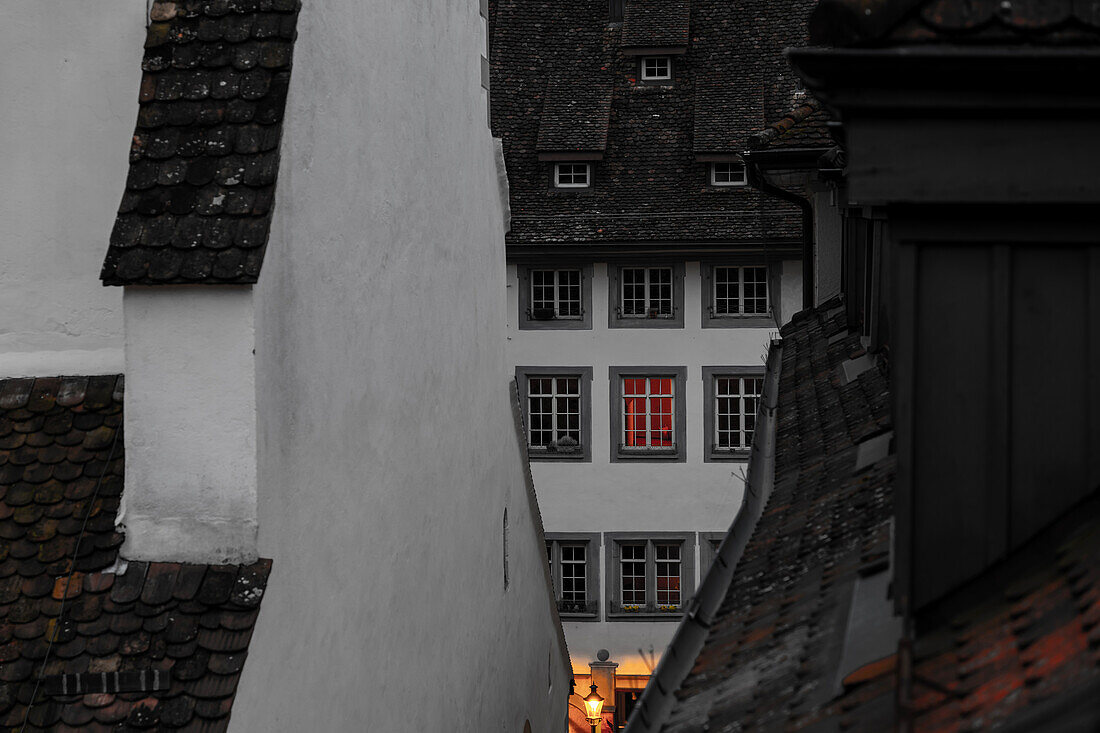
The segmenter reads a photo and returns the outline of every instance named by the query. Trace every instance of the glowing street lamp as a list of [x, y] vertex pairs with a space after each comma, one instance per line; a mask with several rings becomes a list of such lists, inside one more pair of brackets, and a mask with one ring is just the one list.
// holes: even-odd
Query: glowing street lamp
[[601, 722], [602, 718], [602, 710], [604, 702], [604, 698], [597, 693], [597, 685], [592, 683], [590, 694], [583, 698], [586, 710], [586, 716], [587, 720], [592, 726], [593, 733], [598, 733], [597, 729]]

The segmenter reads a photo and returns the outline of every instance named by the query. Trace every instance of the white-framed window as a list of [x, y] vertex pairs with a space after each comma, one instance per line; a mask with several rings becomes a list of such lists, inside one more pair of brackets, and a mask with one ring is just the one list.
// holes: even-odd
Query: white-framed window
[[623, 606], [644, 606], [647, 602], [647, 543], [622, 543], [620, 547], [620, 596]]
[[714, 375], [713, 380], [713, 396], [714, 426], [713, 443], [715, 451], [729, 451], [746, 450], [751, 447], [754, 432], [759, 400], [763, 387], [763, 378], [756, 376], [730, 375]]
[[767, 315], [769, 311], [768, 284], [768, 270], [766, 266], [717, 266], [713, 267], [712, 282], [712, 314], [716, 316]]
[[744, 163], [740, 161], [732, 161], [730, 162], [715, 162], [710, 164], [710, 179], [711, 185], [718, 186], [743, 186], [747, 184], [747, 177]]
[[609, 583], [608, 588], [609, 613], [617, 618], [628, 618], [635, 615], [650, 618], [675, 616], [681, 613], [690, 597], [694, 583], [695, 543], [693, 534], [659, 533], [638, 535], [631, 533], [609, 533], [605, 535], [610, 555], [608, 562]]
[[672, 77], [671, 66], [671, 59], [667, 56], [648, 56], [646, 57], [641, 57], [640, 66], [640, 76], [643, 81], [647, 81], [670, 80]]
[[681, 584], [681, 552], [682, 548], [680, 543], [658, 543], [654, 544], [656, 559], [656, 603], [659, 608], [678, 608], [682, 605]]
[[562, 319], [580, 319], [582, 315], [582, 274], [580, 269], [533, 269], [529, 271], [531, 317], [537, 320]]
[[559, 612], [569, 616], [594, 619], [598, 613], [599, 577], [598, 572], [600, 543], [598, 534], [578, 533], [562, 533], [548, 536], [546, 544], [548, 561]]
[[622, 377], [622, 445], [624, 451], [664, 449], [675, 450], [675, 378], [668, 376], [646, 377]]
[[529, 376], [528, 384], [529, 451], [551, 451], [565, 453], [579, 451], [581, 446], [581, 380], [579, 376]]
[[623, 267], [620, 272], [621, 284], [620, 315], [624, 318], [673, 318], [673, 267]]
[[590, 366], [561, 367], [517, 366], [516, 371], [516, 382], [524, 414], [524, 421], [527, 431], [527, 444], [528, 456], [532, 461], [557, 460], [586, 462], [591, 460], [590, 434], [591, 430], [591, 412], [590, 407], [592, 370]]
[[556, 163], [554, 167], [554, 185], [558, 188], [585, 188], [591, 186], [591, 167], [589, 163]]

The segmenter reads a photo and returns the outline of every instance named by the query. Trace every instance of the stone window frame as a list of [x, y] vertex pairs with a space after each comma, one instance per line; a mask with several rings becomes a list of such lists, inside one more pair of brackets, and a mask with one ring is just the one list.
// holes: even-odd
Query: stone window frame
[[[695, 592], [696, 532], [610, 532], [604, 534], [605, 548], [605, 582], [606, 619], [618, 621], [680, 621]], [[621, 567], [619, 562], [621, 555], [619, 548], [624, 544], [637, 544], [646, 543], [646, 588], [647, 604], [642, 610], [629, 612], [621, 610]], [[675, 611], [658, 611], [656, 605], [656, 544], [666, 544], [679, 541], [681, 548], [681, 602]]]
[[[781, 263], [746, 255], [732, 255], [725, 258], [705, 261], [700, 263], [701, 286], [701, 328], [766, 328], [774, 330], [778, 328], [775, 315], [776, 309], [776, 301], [781, 285], [776, 274], [781, 268]], [[714, 271], [715, 267], [763, 267], [767, 268], [768, 314], [736, 315], [714, 315]]]
[[[547, 532], [545, 535], [555, 602], [563, 620], [590, 621], [599, 621], [602, 593], [600, 578], [602, 560], [602, 538], [600, 533], [572, 532]], [[569, 545], [586, 544], [586, 610], [582, 612], [573, 610], [561, 610], [567, 605], [561, 600], [562, 588], [561, 561], [560, 547], [564, 544]]]
[[714, 381], [716, 377], [747, 377], [764, 379], [766, 370], [763, 364], [759, 366], [703, 366], [701, 370], [704, 387], [704, 462], [746, 462], [749, 458], [752, 448], [740, 449], [717, 449], [714, 442], [716, 397]]
[[[592, 277], [593, 267], [591, 263], [567, 262], [552, 262], [517, 265], [519, 296], [518, 326], [520, 330], [592, 330]], [[534, 270], [579, 270], [581, 274], [581, 318], [556, 318], [545, 320], [534, 319], [531, 314], [531, 280], [530, 273]]]
[[718, 554], [717, 547], [712, 546], [712, 542], [717, 542], [718, 548], [727, 535], [727, 532], [701, 532], [697, 532], [697, 544], [699, 548], [699, 565], [701, 578], [704, 578], [706, 573], [715, 560]]
[[[610, 463], [648, 461], [682, 463], [686, 462], [687, 451], [686, 440], [686, 388], [687, 368], [683, 366], [610, 366], [609, 370], [610, 446]], [[675, 449], [671, 451], [657, 449], [624, 451], [622, 447], [623, 435], [622, 405], [623, 395], [622, 380], [627, 377], [669, 377], [673, 379], [673, 428]]]
[[[592, 448], [592, 437], [591, 420], [592, 410], [591, 387], [594, 369], [590, 366], [518, 366], [514, 369], [524, 424], [524, 438], [529, 460], [533, 462], [591, 462]], [[580, 382], [580, 420], [581, 444], [578, 451], [571, 453], [560, 453], [544, 452], [540, 450], [532, 451], [530, 446], [529, 385], [529, 377], [578, 377]]]
[[[620, 263], [608, 263], [608, 328], [684, 328], [684, 311], [685, 267], [684, 262], [639, 262], [632, 261]], [[667, 267], [672, 269], [672, 317], [642, 318], [629, 318], [621, 316], [622, 290], [622, 270], [628, 268], [660, 268]]]

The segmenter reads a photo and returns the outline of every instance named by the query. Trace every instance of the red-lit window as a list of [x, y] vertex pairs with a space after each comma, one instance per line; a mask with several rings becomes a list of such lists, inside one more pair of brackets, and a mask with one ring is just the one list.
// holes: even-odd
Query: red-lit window
[[675, 448], [674, 429], [674, 379], [670, 377], [624, 377], [623, 382], [623, 447], [629, 449]]

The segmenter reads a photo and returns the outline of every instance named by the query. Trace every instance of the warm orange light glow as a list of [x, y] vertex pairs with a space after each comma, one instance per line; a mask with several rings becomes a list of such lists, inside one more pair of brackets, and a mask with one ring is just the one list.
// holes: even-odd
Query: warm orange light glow
[[583, 698], [587, 713], [586, 713], [589, 723], [596, 725], [600, 723], [604, 699], [597, 692], [597, 685], [592, 684], [590, 694]]

